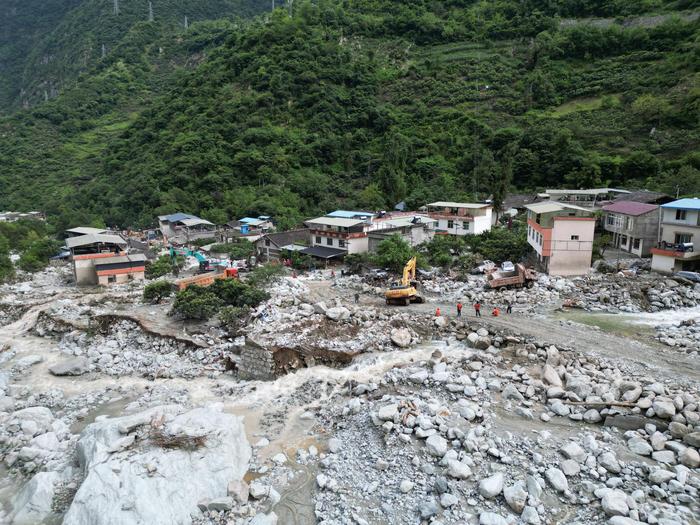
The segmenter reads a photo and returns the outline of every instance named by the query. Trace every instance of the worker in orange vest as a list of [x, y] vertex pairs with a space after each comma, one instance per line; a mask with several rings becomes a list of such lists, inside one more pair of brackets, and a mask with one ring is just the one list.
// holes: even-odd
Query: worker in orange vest
[[457, 308], [457, 316], [460, 317], [461, 317], [461, 313], [462, 309], [463, 306], [461, 302], [458, 302], [456, 306]]
[[440, 317], [441, 316], [441, 312], [439, 307], [437, 307], [436, 310], [435, 315], [436, 317]]
[[500, 314], [500, 309], [497, 307], [495, 307], [492, 312], [492, 314], [494, 317], [498, 317]]

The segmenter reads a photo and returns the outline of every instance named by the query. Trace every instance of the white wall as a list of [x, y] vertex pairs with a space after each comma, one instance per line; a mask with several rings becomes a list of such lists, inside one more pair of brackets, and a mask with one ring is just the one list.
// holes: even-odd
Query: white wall
[[473, 226], [474, 224], [474, 233], [479, 234], [490, 230], [492, 226], [492, 217], [493, 215], [491, 207], [486, 210], [486, 215], [482, 216], [478, 216], [474, 217]]
[[[555, 220], [552, 232], [552, 250], [549, 265], [549, 274], [565, 276], [572, 275], [585, 275], [590, 269], [592, 258], [592, 249], [595, 224], [594, 220]], [[578, 239], [571, 238], [576, 235]]]
[[675, 269], [676, 259], [673, 257], [666, 256], [655, 254], [653, 254], [651, 266], [652, 270], [663, 273], [672, 273], [676, 271]]

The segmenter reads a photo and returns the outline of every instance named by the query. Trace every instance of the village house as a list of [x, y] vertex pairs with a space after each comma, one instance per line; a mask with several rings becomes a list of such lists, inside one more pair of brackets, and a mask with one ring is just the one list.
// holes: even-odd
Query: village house
[[661, 205], [661, 214], [657, 248], [652, 248], [652, 269], [659, 272], [670, 273], [681, 271], [700, 271], [700, 252], [695, 249], [700, 236], [700, 198], [685, 198]]
[[20, 212], [6, 211], [4, 212], [0, 212], [0, 222], [15, 222], [21, 220], [36, 220], [43, 221], [45, 220], [45, 216], [43, 212], [36, 211], [24, 212]]
[[125, 282], [136, 279], [144, 279], [146, 257], [141, 254], [126, 254], [128, 242], [120, 236], [112, 234], [93, 233], [85, 235], [67, 238], [66, 243], [73, 265], [73, 271], [76, 284], [81, 285], [105, 285]]
[[310, 247], [300, 252], [325, 260], [341, 258], [345, 255], [353, 253], [364, 253], [368, 251], [368, 232], [372, 225], [371, 217], [366, 219], [343, 218], [327, 216], [305, 221], [310, 233]]
[[572, 204], [584, 207], [598, 208], [610, 203], [615, 199], [622, 195], [631, 193], [627, 190], [608, 188], [596, 188], [592, 189], [546, 189], [544, 194], [538, 194], [541, 198], [549, 200], [551, 202], [559, 202], [565, 204]]
[[477, 203], [469, 203], [447, 202], [440, 201], [428, 204], [426, 205], [428, 216], [437, 221], [436, 233], [462, 236], [467, 235], [479, 234], [490, 230], [492, 226], [493, 207], [489, 204]]
[[164, 239], [164, 243], [186, 244], [199, 239], [214, 238], [216, 235], [216, 226], [211, 222], [189, 214], [181, 213], [174, 213], [174, 214], [159, 216], [159, 227]]
[[596, 220], [592, 210], [573, 205], [556, 202], [541, 202], [526, 206], [528, 213], [528, 242], [535, 251], [541, 268], [549, 274], [560, 276], [583, 275], [589, 271], [591, 264], [594, 233]]
[[640, 257], [646, 257], [650, 255], [652, 248], [656, 245], [658, 233], [659, 209], [658, 205], [621, 200], [603, 207], [603, 229], [612, 234], [612, 246]]
[[309, 247], [309, 230], [305, 228], [301, 229], [293, 230], [283, 232], [269, 233], [263, 235], [254, 242], [257, 256], [261, 261], [267, 261], [279, 259], [286, 251], [301, 251]]
[[368, 231], [368, 251], [372, 253], [376, 252], [378, 245], [383, 241], [394, 235], [400, 235], [409, 245], [414, 247], [420, 244], [431, 241], [435, 234], [436, 226], [438, 221], [425, 215], [408, 213], [394, 213], [387, 217], [376, 219], [373, 224], [373, 228]]
[[79, 236], [97, 234], [105, 234], [109, 233], [108, 230], [99, 228], [89, 227], [77, 227], [65, 230], [65, 234], [66, 238], [79, 237]]

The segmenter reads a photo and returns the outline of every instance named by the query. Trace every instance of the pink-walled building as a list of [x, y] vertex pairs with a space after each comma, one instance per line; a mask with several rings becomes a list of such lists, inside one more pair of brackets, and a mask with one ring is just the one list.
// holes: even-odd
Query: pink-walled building
[[591, 265], [595, 223], [595, 219], [592, 210], [573, 205], [557, 202], [541, 202], [525, 206], [528, 211], [528, 242], [535, 251], [542, 269], [551, 275], [566, 276], [582, 275], [588, 273]]

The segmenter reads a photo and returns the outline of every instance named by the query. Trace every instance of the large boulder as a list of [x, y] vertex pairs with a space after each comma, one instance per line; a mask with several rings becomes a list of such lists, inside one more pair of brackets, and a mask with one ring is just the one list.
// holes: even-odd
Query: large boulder
[[325, 311], [325, 314], [327, 318], [336, 322], [345, 320], [350, 318], [351, 312], [346, 308], [341, 306], [337, 307], [330, 308]]
[[12, 501], [13, 511], [11, 515], [11, 525], [34, 525], [43, 522], [52, 516], [52, 506], [55, 490], [55, 485], [62, 477], [56, 472], [42, 472], [37, 474], [28, 482], [24, 486]]
[[391, 330], [390, 338], [392, 343], [396, 346], [400, 348], [406, 348], [410, 346], [412, 338], [410, 331], [406, 328], [395, 328]]
[[17, 419], [25, 434], [36, 435], [44, 433], [50, 430], [54, 420], [51, 410], [45, 407], [36, 406], [25, 408], [17, 411], [12, 414], [13, 419]]
[[[78, 455], [84, 478], [63, 521], [63, 525], [104, 525], [116, 523], [148, 523], [152, 525], [189, 524], [199, 501], [226, 497], [229, 482], [242, 479], [248, 468], [251, 450], [244, 433], [242, 418], [221, 412], [214, 408], [198, 408], [180, 414], [178, 407], [167, 406], [153, 409], [137, 415], [102, 420], [89, 425], [82, 433], [78, 443]], [[133, 433], [137, 433], [140, 437], [133, 446]]]
[[78, 376], [89, 372], [90, 368], [90, 360], [84, 357], [76, 357], [55, 364], [49, 368], [49, 372], [53, 375], [58, 376]]

